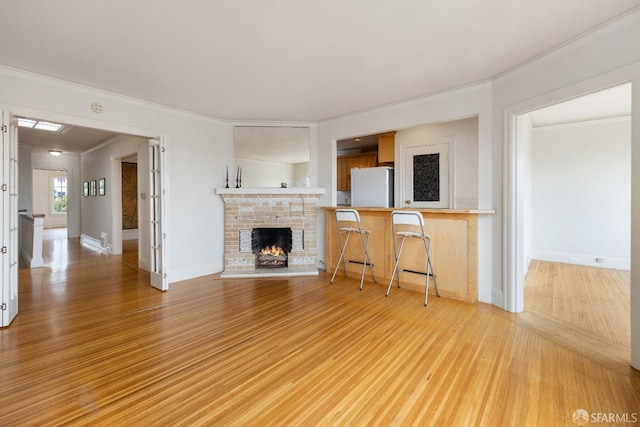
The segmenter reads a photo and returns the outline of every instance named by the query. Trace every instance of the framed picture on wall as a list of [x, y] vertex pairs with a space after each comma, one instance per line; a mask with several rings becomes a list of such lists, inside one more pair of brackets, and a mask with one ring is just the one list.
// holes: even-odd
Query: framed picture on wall
[[105, 196], [106, 192], [106, 178], [100, 178], [98, 182], [98, 194], [101, 196]]
[[90, 183], [90, 196], [96, 196], [97, 194], [97, 181], [95, 180], [91, 180]]
[[84, 181], [83, 184], [83, 196], [85, 197], [89, 196], [89, 183], [88, 181]]

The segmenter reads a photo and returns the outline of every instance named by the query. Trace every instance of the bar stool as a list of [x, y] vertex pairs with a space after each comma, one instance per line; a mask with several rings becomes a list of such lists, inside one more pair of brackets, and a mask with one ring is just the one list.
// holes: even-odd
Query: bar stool
[[[399, 272], [404, 271], [416, 274], [426, 275], [425, 295], [424, 306], [427, 306], [428, 291], [429, 285], [429, 276], [433, 277], [437, 297], [440, 297], [438, 289], [435, 272], [432, 265], [430, 257], [430, 237], [424, 234], [424, 219], [422, 214], [417, 211], [392, 211], [392, 229], [395, 259], [395, 263], [386, 294], [388, 297], [394, 277], [398, 273], [397, 281], [400, 288], [400, 278]], [[422, 240], [424, 244], [426, 255], [426, 273], [417, 271], [398, 269], [399, 262], [406, 238], [418, 238]], [[396, 240], [401, 239], [398, 250]], [[396, 226], [400, 226], [398, 230], [396, 232]]]
[[[339, 209], [335, 210], [337, 234], [341, 252], [332, 277], [330, 282], [332, 284], [342, 261], [345, 277], [347, 277], [347, 273], [346, 266], [347, 262], [359, 263], [363, 264], [360, 285], [360, 290], [362, 290], [366, 266], [369, 265], [373, 278], [374, 282], [377, 283], [374, 271], [368, 252], [368, 247], [370, 231], [361, 229], [360, 217], [357, 211], [353, 209]], [[356, 233], [360, 235], [364, 249], [364, 261], [346, 260], [344, 256], [350, 237], [352, 233]], [[342, 240], [343, 235], [347, 236]]]

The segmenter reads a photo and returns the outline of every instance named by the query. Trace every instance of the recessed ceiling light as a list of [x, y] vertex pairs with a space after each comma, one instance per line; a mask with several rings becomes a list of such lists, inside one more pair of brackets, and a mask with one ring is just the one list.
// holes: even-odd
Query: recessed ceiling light
[[20, 127], [24, 127], [42, 130], [54, 132], [59, 132], [65, 125], [50, 122], [19, 118], [18, 120], [18, 124]]
[[61, 155], [62, 153], [62, 151], [58, 150], [48, 150], [50, 155], [56, 157]]

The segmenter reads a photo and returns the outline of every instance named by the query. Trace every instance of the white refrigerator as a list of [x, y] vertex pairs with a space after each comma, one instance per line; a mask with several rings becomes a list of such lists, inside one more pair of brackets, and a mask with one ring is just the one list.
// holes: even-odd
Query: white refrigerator
[[351, 207], [394, 207], [394, 170], [390, 167], [376, 167], [372, 168], [355, 168], [351, 169]]

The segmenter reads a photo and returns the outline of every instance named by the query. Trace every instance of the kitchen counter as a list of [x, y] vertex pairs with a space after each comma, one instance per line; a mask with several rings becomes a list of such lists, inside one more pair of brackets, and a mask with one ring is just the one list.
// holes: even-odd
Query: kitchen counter
[[[391, 212], [395, 210], [413, 210], [421, 212], [425, 220], [425, 232], [431, 239], [431, 258], [437, 277], [439, 291], [441, 296], [473, 303], [477, 302], [477, 216], [496, 214], [494, 209], [429, 209], [409, 208], [405, 209], [387, 208], [367, 208], [357, 207], [361, 220], [362, 228], [370, 231], [369, 252], [379, 284], [388, 285], [395, 261], [394, 254], [391, 221]], [[336, 232], [335, 210], [343, 208], [339, 206], [323, 207], [325, 211], [325, 261], [327, 272], [333, 273], [340, 253]], [[406, 241], [401, 260], [400, 268], [417, 271], [426, 271], [424, 249], [421, 242], [416, 239], [411, 239]], [[425, 275], [402, 272], [400, 278], [402, 287], [424, 292]], [[358, 239], [351, 239], [346, 254], [347, 259], [362, 261], [363, 257], [362, 242]], [[347, 271], [350, 277], [358, 278], [362, 268], [361, 264], [347, 263]], [[366, 280], [373, 281], [372, 277], [367, 267]], [[435, 294], [435, 287], [430, 285], [430, 294]], [[344, 274], [341, 266], [339, 275]], [[398, 286], [394, 278], [394, 287]], [[390, 296], [394, 294], [392, 288]]]
[[486, 214], [495, 214], [495, 210], [491, 209], [454, 209], [432, 208], [388, 208], [376, 207], [372, 208], [368, 207], [352, 207], [349, 205], [343, 205], [339, 204], [336, 206], [325, 206], [320, 208], [334, 212], [337, 209], [343, 209], [345, 208], [358, 210], [359, 212], [363, 211], [367, 211], [371, 212], [376, 211], [388, 212], [389, 214], [393, 211], [397, 210], [418, 211], [424, 214], [434, 213], [451, 214], [473, 214], [477, 215]]

